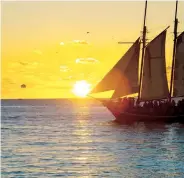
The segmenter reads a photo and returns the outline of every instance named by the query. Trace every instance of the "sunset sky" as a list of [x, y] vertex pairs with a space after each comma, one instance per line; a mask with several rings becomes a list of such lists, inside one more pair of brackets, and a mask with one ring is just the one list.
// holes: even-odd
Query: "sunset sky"
[[[61, 98], [76, 97], [71, 91], [77, 81], [85, 80], [93, 88], [121, 57], [131, 45], [129, 44], [118, 44], [119, 41], [134, 41], [140, 36], [143, 22], [144, 5], [144, 1], [130, 2], [123, 1], [119, 2], [67, 2], [61, 1], [51, 2], [26, 2], [16, 1], [14, 2], [2, 2], [2, 78], [2, 98]], [[173, 27], [175, 5], [175, 1], [164, 2], [148, 1], [147, 21], [148, 33], [148, 40], [152, 39], [169, 25], [167, 40], [167, 49], [166, 53], [167, 61], [167, 66], [170, 66], [172, 53]], [[178, 32], [184, 31], [184, 2], [179, 1], [178, 12], [179, 25]], [[110, 95], [108, 93], [95, 96], [105, 97]], [[26, 88], [21, 88], [22, 83], [26, 85]]]

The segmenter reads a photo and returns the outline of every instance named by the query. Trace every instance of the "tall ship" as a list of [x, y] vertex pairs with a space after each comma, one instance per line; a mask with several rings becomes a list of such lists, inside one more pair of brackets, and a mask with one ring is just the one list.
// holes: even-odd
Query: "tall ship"
[[[143, 30], [142, 38], [139, 37], [122, 57], [104, 77], [92, 90], [90, 94], [114, 90], [111, 98], [106, 101], [101, 101], [104, 106], [116, 117], [115, 121], [122, 123], [139, 122], [184, 122], [184, 100], [179, 101], [176, 106], [176, 104], [172, 98], [184, 97], [184, 32], [178, 35], [177, 29], [178, 25], [177, 13], [178, 5], [178, 0], [176, 0], [176, 4], [174, 28], [174, 39], [173, 48], [172, 65], [170, 81], [170, 86], [169, 88], [166, 70], [166, 65], [165, 48], [167, 31], [169, 27], [166, 28], [151, 41], [146, 44], [146, 35], [147, 29], [146, 24], [147, 4], [147, 0], [145, 2]], [[134, 93], [138, 93], [138, 97], [126, 97]], [[139, 65], [139, 58], [140, 60], [140, 68]]]

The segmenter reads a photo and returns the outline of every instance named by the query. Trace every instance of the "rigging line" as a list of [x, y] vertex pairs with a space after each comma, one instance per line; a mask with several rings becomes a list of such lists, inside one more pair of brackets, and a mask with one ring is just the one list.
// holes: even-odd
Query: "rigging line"
[[[122, 41], [118, 42], [118, 44], [134, 44], [136, 42], [120, 42]], [[146, 44], [148, 43], [150, 42], [146, 42]], [[139, 42], [142, 43], [144, 42]]]

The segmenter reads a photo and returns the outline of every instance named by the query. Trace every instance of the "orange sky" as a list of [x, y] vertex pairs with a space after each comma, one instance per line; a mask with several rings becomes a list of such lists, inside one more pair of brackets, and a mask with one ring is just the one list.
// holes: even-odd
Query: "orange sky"
[[[2, 94], [1, 98], [62, 98], [75, 97], [71, 91], [76, 81], [85, 80], [93, 87], [108, 71], [126, 51], [131, 46], [118, 44], [118, 41], [135, 41], [138, 37], [142, 28], [143, 18], [144, 2], [89, 2], [66, 2], [62, 1], [54, 2], [2, 2]], [[147, 17], [148, 35], [148, 39], [152, 39], [166, 27], [171, 26], [168, 31], [167, 44], [167, 65], [169, 65], [172, 53], [173, 26], [175, 2], [148, 2], [148, 13]], [[184, 25], [184, 2], [179, 2], [178, 17], [180, 22], [178, 31], [181, 32]], [[27, 84], [26, 88], [20, 88], [21, 84]], [[109, 94], [100, 94], [101, 97], [109, 96]]]

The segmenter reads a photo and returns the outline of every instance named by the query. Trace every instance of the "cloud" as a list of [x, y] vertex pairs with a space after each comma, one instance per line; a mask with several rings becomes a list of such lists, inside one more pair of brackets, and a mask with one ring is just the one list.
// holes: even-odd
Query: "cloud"
[[78, 58], [74, 61], [78, 64], [96, 64], [100, 62], [96, 59], [92, 58]]
[[83, 44], [85, 45], [90, 44], [84, 40], [73, 40], [73, 42], [72, 40], [73, 44]]
[[16, 62], [11, 62], [9, 66], [10, 71], [9, 69], [10, 72], [12, 69], [13, 67], [13, 69], [16, 68], [20, 69], [21, 68], [24, 66], [26, 68], [34, 68], [40, 63], [33, 61], [34, 62], [29, 62], [15, 61]]
[[77, 78], [73, 76], [69, 76], [61, 79], [66, 81], [75, 80]]
[[60, 68], [61, 73], [62, 72], [66, 72], [70, 71], [69, 67], [64, 65], [61, 65]]
[[22, 62], [18, 62], [22, 65], [27, 65], [29, 63]]
[[42, 51], [37, 49], [34, 49], [33, 52], [39, 55], [42, 55]]
[[63, 45], [68, 44], [81, 45], [88, 45], [89, 43], [87, 41], [83, 40], [72, 40], [74, 41], [65, 42], [61, 41], [63, 42], [60, 42], [60, 46], [65, 46]]
[[2, 81], [3, 84], [6, 84], [4, 83], [9, 84], [16, 84], [12, 79], [8, 78], [3, 78]]
[[29, 69], [33, 69], [38, 68], [36, 67], [40, 64], [37, 62], [33, 62], [31, 63], [27, 63], [26, 68]]
[[62, 47], [65, 43], [64, 42], [60, 42], [60, 44]]

